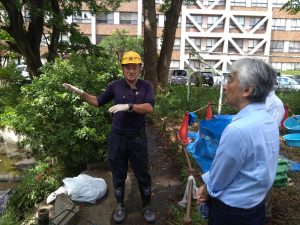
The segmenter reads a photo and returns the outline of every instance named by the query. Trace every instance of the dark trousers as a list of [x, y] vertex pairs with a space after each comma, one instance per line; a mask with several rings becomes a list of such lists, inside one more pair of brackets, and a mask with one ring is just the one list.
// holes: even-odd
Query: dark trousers
[[265, 202], [263, 201], [253, 208], [247, 209], [238, 208], [229, 206], [225, 204], [219, 200], [215, 198], [212, 198], [210, 203], [209, 214], [209, 218], [208, 225], [262, 225], [264, 224], [265, 216]]
[[150, 203], [151, 193], [151, 177], [148, 171], [148, 157], [147, 140], [146, 135], [144, 130], [135, 135], [128, 136], [124, 135], [117, 134], [112, 132], [109, 139], [109, 161], [113, 177], [113, 183], [115, 191], [117, 202], [123, 201], [124, 197], [125, 186], [125, 181], [127, 177], [128, 165], [128, 160], [130, 160], [131, 167], [138, 181], [139, 186], [144, 205]]

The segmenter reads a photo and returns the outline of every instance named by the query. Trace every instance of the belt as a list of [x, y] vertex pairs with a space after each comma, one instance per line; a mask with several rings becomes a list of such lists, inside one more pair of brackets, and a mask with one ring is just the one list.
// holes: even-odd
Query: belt
[[263, 205], [264, 207], [264, 199], [262, 202], [255, 206], [251, 208], [246, 209], [242, 208], [234, 207], [228, 205], [219, 200], [220, 199], [215, 198], [211, 198], [211, 204], [213, 204], [219, 208], [224, 209], [224, 210], [239, 213], [246, 213], [244, 212], [250, 213], [254, 212], [258, 210], [262, 210], [260, 209]]

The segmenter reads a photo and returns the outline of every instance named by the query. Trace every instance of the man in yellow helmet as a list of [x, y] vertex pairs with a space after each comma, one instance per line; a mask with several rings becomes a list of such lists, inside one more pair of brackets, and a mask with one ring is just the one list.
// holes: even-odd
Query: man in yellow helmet
[[78, 88], [66, 83], [62, 85], [68, 90], [80, 96], [86, 102], [95, 107], [99, 107], [113, 100], [115, 105], [109, 108], [109, 112], [113, 113], [112, 130], [109, 139], [109, 161], [113, 177], [114, 192], [117, 203], [117, 207], [112, 217], [116, 223], [122, 223], [125, 219], [126, 215], [124, 202], [125, 182], [127, 176], [128, 164], [129, 159], [133, 171], [138, 181], [139, 188], [143, 203], [143, 214], [146, 221], [152, 224], [155, 220], [155, 215], [150, 206], [151, 200], [151, 177], [148, 171], [148, 157], [147, 140], [145, 132], [146, 122], [145, 115], [152, 112], [155, 104], [154, 95], [152, 85], [149, 81], [139, 79], [142, 62], [140, 55], [134, 51], [124, 52], [121, 62], [124, 78], [119, 80], [115, 80], [108, 85], [105, 91], [98, 96], [91, 95]]

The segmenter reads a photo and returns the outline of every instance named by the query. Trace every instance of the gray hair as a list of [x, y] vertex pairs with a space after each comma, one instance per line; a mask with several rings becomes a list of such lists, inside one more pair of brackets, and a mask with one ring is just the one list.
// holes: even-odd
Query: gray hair
[[267, 96], [274, 86], [274, 77], [276, 77], [276, 71], [262, 60], [253, 58], [243, 58], [236, 61], [232, 64], [230, 69], [231, 73], [235, 73], [238, 77], [240, 82], [240, 87], [242, 91], [249, 87], [253, 87], [253, 91], [249, 98], [252, 102], [264, 102]]

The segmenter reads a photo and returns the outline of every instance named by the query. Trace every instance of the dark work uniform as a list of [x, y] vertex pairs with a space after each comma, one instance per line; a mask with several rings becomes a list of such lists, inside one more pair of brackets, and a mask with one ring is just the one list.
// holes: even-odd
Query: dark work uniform
[[[151, 177], [148, 171], [148, 158], [147, 139], [145, 133], [146, 122], [145, 118], [145, 114], [141, 114], [134, 112], [121, 111], [113, 114], [112, 131], [109, 138], [109, 161], [113, 177], [113, 183], [117, 202], [124, 204], [125, 179], [127, 178], [128, 162], [129, 159], [133, 171], [137, 179], [143, 201], [143, 206], [150, 204], [151, 194]], [[133, 89], [127, 84], [125, 79], [122, 79], [111, 82], [103, 93], [99, 96], [97, 98], [99, 106], [103, 105], [114, 99], [114, 104], [126, 104], [130, 103], [135, 104], [149, 103], [154, 107], [155, 102], [152, 85], [150, 82], [138, 79], [136, 85], [136, 89]]]

